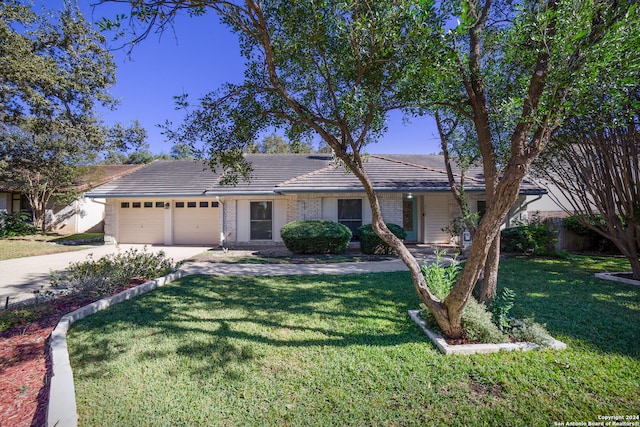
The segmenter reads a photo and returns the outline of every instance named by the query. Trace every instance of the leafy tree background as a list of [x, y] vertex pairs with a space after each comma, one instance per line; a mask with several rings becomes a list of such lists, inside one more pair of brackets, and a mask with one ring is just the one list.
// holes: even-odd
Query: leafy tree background
[[[114, 109], [117, 103], [110, 95], [108, 89], [115, 81], [115, 66], [111, 56], [104, 48], [104, 37], [86, 21], [75, 2], [66, 0], [61, 11], [38, 9], [23, 1], [8, 0], [0, 5], [0, 180], [13, 191], [24, 193], [32, 206], [35, 224], [46, 230], [45, 209], [51, 202], [64, 203], [75, 197], [72, 187], [77, 178], [85, 173], [83, 166], [100, 160], [144, 162], [145, 130], [135, 121], [128, 127], [118, 124], [109, 128], [100, 120], [96, 112], [98, 106]], [[125, 152], [131, 152], [127, 160]]]

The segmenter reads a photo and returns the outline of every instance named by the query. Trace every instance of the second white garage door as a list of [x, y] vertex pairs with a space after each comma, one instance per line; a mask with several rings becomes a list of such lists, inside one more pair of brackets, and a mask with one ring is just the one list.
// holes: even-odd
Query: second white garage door
[[218, 203], [207, 201], [175, 201], [173, 208], [173, 222], [174, 244], [181, 245], [209, 245], [214, 246], [219, 244], [219, 213], [220, 209]]

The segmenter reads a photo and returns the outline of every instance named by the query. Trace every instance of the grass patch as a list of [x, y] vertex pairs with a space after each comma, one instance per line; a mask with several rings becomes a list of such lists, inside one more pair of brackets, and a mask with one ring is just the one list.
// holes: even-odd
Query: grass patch
[[87, 318], [73, 326], [68, 336], [81, 425], [405, 425], [551, 425], [555, 422], [598, 421], [598, 415], [640, 413], [640, 290], [632, 286], [595, 279], [591, 270], [598, 264], [624, 270], [624, 260], [592, 261], [582, 258], [572, 260], [507, 259], [501, 265], [500, 285], [513, 289], [518, 294], [513, 314], [546, 323], [550, 332], [569, 346], [568, 350], [464, 356], [442, 356], [407, 316], [406, 311], [419, 305], [407, 272], [336, 276], [242, 277], [191, 276]]
[[104, 233], [77, 233], [75, 234], [69, 235], [56, 238], [51, 241], [55, 243], [60, 242], [67, 242], [80, 241], [91, 240], [104, 239]]
[[43, 255], [66, 252], [75, 251], [87, 248], [91, 246], [69, 246], [54, 244], [52, 241], [60, 236], [36, 235], [28, 236], [12, 237], [0, 239], [0, 260], [4, 260], [17, 258]]

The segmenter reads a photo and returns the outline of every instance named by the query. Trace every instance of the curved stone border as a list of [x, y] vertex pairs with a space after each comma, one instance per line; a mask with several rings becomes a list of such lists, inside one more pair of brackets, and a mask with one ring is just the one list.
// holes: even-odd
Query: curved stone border
[[628, 272], [609, 272], [607, 273], [595, 273], [595, 277], [600, 279], [619, 282], [633, 285], [640, 286], [640, 281], [625, 278], [616, 276], [617, 274], [630, 273]]
[[[443, 337], [427, 328], [426, 324], [423, 319], [419, 316], [419, 310], [409, 310], [409, 316], [423, 331], [431, 340], [441, 352], [447, 355], [454, 354], [463, 354], [468, 355], [472, 354], [489, 353], [504, 351], [527, 351], [537, 349], [539, 345], [529, 342], [506, 343], [498, 344], [473, 344], [449, 345]], [[565, 343], [554, 339], [554, 342], [550, 348], [556, 350], [565, 350], [567, 347]]]
[[157, 279], [146, 282], [133, 288], [128, 289], [110, 297], [102, 299], [72, 312], [62, 317], [52, 333], [49, 346], [52, 363], [52, 376], [50, 382], [50, 388], [47, 421], [49, 427], [59, 426], [70, 427], [76, 427], [78, 420], [73, 374], [70, 363], [67, 346], [66, 335], [69, 328], [74, 322], [112, 306], [150, 291], [187, 275], [185, 271], [180, 270]]

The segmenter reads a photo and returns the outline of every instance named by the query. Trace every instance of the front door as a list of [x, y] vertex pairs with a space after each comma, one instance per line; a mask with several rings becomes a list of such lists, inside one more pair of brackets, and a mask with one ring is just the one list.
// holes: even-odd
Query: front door
[[407, 234], [406, 241], [413, 242], [417, 241], [417, 204], [415, 198], [406, 198], [406, 196], [403, 200], [403, 223], [402, 225]]

